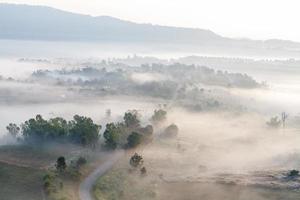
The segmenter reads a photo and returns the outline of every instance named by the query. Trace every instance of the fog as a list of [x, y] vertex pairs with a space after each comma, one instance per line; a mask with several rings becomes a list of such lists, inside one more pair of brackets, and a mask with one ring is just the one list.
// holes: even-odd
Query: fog
[[[299, 141], [299, 134], [293, 130], [277, 130], [269, 129], [265, 123], [265, 118], [255, 113], [241, 114], [236, 114], [224, 112], [208, 113], [191, 113], [176, 109], [170, 112], [169, 120], [180, 127], [180, 134], [173, 146], [165, 146], [165, 149], [172, 148], [177, 148], [176, 143], [180, 144], [179, 152], [166, 152], [177, 164], [178, 169], [183, 168], [187, 177], [200, 178], [195, 174], [187, 174], [194, 171], [186, 169], [189, 165], [197, 171], [199, 166], [205, 166], [209, 172], [225, 172], [230, 173], [234, 172], [257, 171], [267, 169], [280, 169], [285, 168], [287, 169], [299, 166], [299, 160], [281, 160], [282, 158], [291, 156], [296, 153], [299, 149], [298, 145]], [[154, 147], [155, 155], [161, 155], [162, 159], [165, 157], [163, 147], [161, 150]], [[175, 170], [174, 172], [181, 177], [183, 174]], [[171, 173], [170, 167], [166, 172]], [[175, 178], [174, 174], [169, 177]], [[176, 158], [177, 154], [181, 159]], [[181, 163], [185, 166], [180, 166]]]
[[241, 114], [224, 112], [206, 113], [192, 113], [184, 111], [180, 109], [174, 109], [168, 112], [168, 123], [175, 123], [181, 129], [178, 138], [168, 140], [160, 139], [149, 146], [138, 151], [144, 158], [149, 175], [143, 180], [150, 185], [154, 182], [157, 199], [171, 198], [178, 199], [195, 199], [199, 198], [208, 199], [244, 200], [253, 198], [258, 199], [297, 199], [298, 193], [296, 192], [300, 185], [298, 179], [288, 180], [286, 177], [289, 170], [299, 168], [299, 131], [289, 129], [285, 130], [276, 130], [268, 128], [265, 123], [265, 118], [256, 113]]
[[[165, 104], [169, 116], [163, 126], [173, 123], [179, 127], [179, 136], [175, 139], [166, 140], [159, 138], [163, 127], [155, 127], [156, 141], [138, 150], [143, 155], [149, 174], [145, 181], [156, 180], [158, 199], [172, 198], [179, 199], [188, 193], [187, 199], [200, 198], [191, 194], [199, 188], [199, 196], [210, 190], [207, 199], [246, 200], [249, 196], [265, 200], [264, 194], [281, 196], [267, 189], [281, 188], [284, 195], [285, 189], [300, 188], [298, 178], [287, 182], [285, 178], [289, 170], [300, 168], [299, 152], [300, 148], [299, 120], [300, 96], [299, 70], [296, 66], [299, 60], [273, 59], [246, 59], [239, 57], [230, 58], [222, 57], [211, 57], [200, 55], [193, 59], [177, 52], [166, 51], [165, 53], [155, 52], [161, 56], [153, 55], [151, 47], [145, 50], [135, 47], [129, 50], [124, 47], [114, 51], [116, 46], [105, 44], [100, 46], [81, 44], [68, 44], [66, 48], [62, 43], [51, 43], [43, 50], [39, 51], [44, 43], [33, 41], [0, 41], [2, 43], [11, 44], [12, 48], [0, 48], [1, 55], [0, 62], [0, 117], [1, 145], [13, 141], [7, 138], [5, 127], [11, 122], [20, 124], [39, 113], [47, 119], [58, 116], [70, 119], [76, 114], [88, 116], [103, 127], [108, 123], [122, 120], [123, 112], [136, 109], [141, 115], [142, 124], [148, 124], [153, 111]], [[286, 128], [270, 128], [266, 123], [273, 116], [280, 116], [281, 112], [289, 113]], [[222, 197], [229, 190], [249, 186], [245, 189], [237, 189], [247, 195]], [[182, 194], [173, 197], [171, 190], [182, 188]], [[106, 112], [110, 108], [112, 115], [108, 120]], [[17, 44], [23, 46], [15, 51], [13, 46]], [[291, 199], [295, 199], [291, 191]], [[75, 49], [81, 49], [82, 53]], [[133, 56], [137, 52], [139, 56]]]

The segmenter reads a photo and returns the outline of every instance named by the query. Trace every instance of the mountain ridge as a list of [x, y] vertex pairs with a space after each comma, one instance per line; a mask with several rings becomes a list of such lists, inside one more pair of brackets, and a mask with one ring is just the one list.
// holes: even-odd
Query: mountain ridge
[[265, 40], [239, 39], [224, 37], [210, 30], [195, 28], [174, 27], [170, 26], [155, 25], [147, 23], [136, 23], [109, 16], [94, 16], [65, 11], [47, 6], [43, 6], [20, 4], [14, 4], [0, 3], [0, 39], [35, 40], [92, 41], [116, 42], [161, 43], [179, 44], [199, 46], [214, 48], [224, 47], [237, 48], [246, 48], [251, 49], [255, 48], [264, 49], [277, 49], [289, 51], [300, 51], [300, 43], [289, 40], [271, 39]]

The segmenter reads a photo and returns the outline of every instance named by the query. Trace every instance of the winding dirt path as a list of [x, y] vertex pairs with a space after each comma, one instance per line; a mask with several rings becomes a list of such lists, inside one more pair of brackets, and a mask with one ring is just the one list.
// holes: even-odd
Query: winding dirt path
[[124, 155], [124, 151], [120, 150], [115, 152], [110, 155], [110, 159], [108, 159], [103, 163], [96, 168], [91, 174], [82, 181], [79, 187], [79, 196], [80, 200], [94, 200], [94, 198], [92, 194], [91, 195], [93, 185], [94, 185], [98, 178], [103, 175], [109, 170], [110, 170], [115, 163]]

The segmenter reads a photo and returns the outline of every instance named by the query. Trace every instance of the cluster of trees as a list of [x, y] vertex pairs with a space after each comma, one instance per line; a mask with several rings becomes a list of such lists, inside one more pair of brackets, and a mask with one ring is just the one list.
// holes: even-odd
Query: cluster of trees
[[[15, 124], [11, 123], [6, 127], [9, 133], [16, 138], [20, 135], [23, 141], [31, 143], [35, 143], [39, 144], [45, 142], [53, 141], [58, 142], [69, 142], [86, 146], [95, 147], [99, 140], [101, 126], [94, 123], [92, 119], [84, 116], [75, 115], [72, 120], [68, 121], [61, 117], [51, 118], [47, 120], [40, 115], [37, 116], [26, 121], [19, 126]], [[139, 113], [135, 110], [130, 110], [124, 114], [123, 121], [119, 122], [106, 124], [106, 128], [103, 134], [105, 145], [108, 149], [125, 148], [133, 148], [142, 143], [147, 143], [151, 141], [153, 137], [153, 126], [151, 125], [142, 126]], [[167, 112], [162, 109], [154, 110], [154, 113], [150, 120], [154, 126], [158, 125], [166, 121], [167, 116]], [[178, 127], [173, 124], [165, 128], [164, 135], [168, 137], [172, 137], [178, 135]]]
[[[212, 85], [225, 87], [252, 88], [263, 87], [263, 84], [259, 83], [249, 76], [245, 74], [235, 73], [231, 73], [224, 71], [217, 71], [208, 67], [192, 65], [187, 65], [176, 63], [168, 65], [160, 64], [144, 65], [141, 67], [133, 67], [122, 65], [122, 70], [118, 64], [110, 66], [98, 63], [98, 67], [84, 67], [76, 69], [46, 70], [38, 70], [32, 74], [28, 81], [32, 81], [44, 84], [51, 84], [63, 86], [69, 88], [84, 88], [84, 90], [74, 90], [71, 92], [78, 92], [85, 97], [87, 93], [90, 95], [100, 96], [109, 95], [147, 96], [166, 99], [171, 99], [182, 106], [191, 109], [200, 111], [218, 108], [224, 104], [232, 104], [224, 101], [222, 95], [214, 95], [220, 91], [215, 90], [210, 91], [208, 90], [203, 91], [199, 86], [205, 84], [208, 88]], [[154, 77], [148, 81], [140, 82], [133, 79], [135, 75]], [[106, 66], [110, 68], [100, 68]], [[155, 78], [159, 73], [159, 78]]]
[[[123, 122], [113, 123], [106, 124], [106, 128], [103, 135], [105, 140], [105, 146], [110, 149], [123, 148], [133, 148], [137, 146], [142, 143], [146, 143], [150, 142], [153, 138], [153, 125], [148, 125], [144, 127], [141, 125], [138, 112], [136, 110], [132, 110], [125, 113], [123, 118]], [[160, 125], [166, 121], [167, 117], [167, 113], [164, 109], [159, 109], [154, 111], [154, 113], [150, 119], [150, 120], [154, 126]], [[161, 136], [165, 138], [173, 138], [178, 135], [179, 129], [176, 124], [171, 124], [164, 129]]]
[[145, 166], [144, 165], [144, 161], [142, 156], [136, 153], [130, 158], [129, 163], [130, 165], [134, 170], [139, 169], [141, 174], [142, 175], [146, 175], [147, 171]]
[[16, 138], [20, 131], [25, 142], [37, 142], [37, 143], [53, 141], [63, 142], [70, 142], [78, 144], [85, 146], [95, 146], [98, 141], [99, 133], [101, 126], [94, 123], [92, 119], [84, 116], [75, 115], [72, 120], [68, 121], [60, 117], [52, 118], [48, 120], [44, 119], [41, 115], [37, 115], [37, 116], [26, 121], [20, 127], [15, 124], [10, 123], [7, 127], [8, 132]]
[[[101, 69], [93, 67], [85, 67], [77, 69], [67, 70], [64, 69], [51, 71], [47, 70], [38, 70], [32, 74], [31, 78], [36, 81], [44, 81], [45, 79], [63, 84], [72, 85], [77, 85], [97, 87], [97, 85], [105, 85], [114, 88], [120, 88], [124, 85], [129, 86], [131, 89], [139, 85], [130, 78], [133, 73], [148, 74], [161, 74], [172, 78], [172, 80], [156, 81], [155, 80], [151, 81], [152, 84], [146, 84], [149, 88], [154, 90], [156, 88], [150, 86], [160, 86], [160, 89], [177, 89], [171, 86], [174, 85], [191, 82], [211, 85], [215, 85], [228, 87], [253, 88], [259, 87], [262, 85], [246, 74], [236, 73], [230, 73], [226, 71], [215, 70], [209, 67], [193, 65], [187, 65], [178, 63], [168, 64], [170, 65], [162, 64], [143, 65], [140, 67], [133, 67], [124, 65], [121, 70], [120, 67], [121, 64], [113, 66], [107, 66], [114, 70], [107, 70], [106, 65]], [[153, 84], [153, 83], [163, 82], [165, 84]]]
[[105, 146], [110, 149], [115, 149], [120, 147], [123, 148], [133, 148], [144, 142], [148, 142], [151, 141], [153, 133], [153, 129], [152, 125], [148, 125], [144, 127], [142, 126], [141, 125], [140, 121], [140, 117], [137, 111], [136, 110], [132, 110], [125, 113], [122, 122], [114, 123], [108, 123], [104, 132], [103, 136], [105, 140]]

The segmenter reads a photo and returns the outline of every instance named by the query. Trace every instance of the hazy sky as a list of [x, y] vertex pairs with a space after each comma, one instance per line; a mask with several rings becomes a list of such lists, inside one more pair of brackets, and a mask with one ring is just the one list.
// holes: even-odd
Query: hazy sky
[[4, 0], [0, 0], [0, 2], [33, 4], [46, 5], [66, 10], [93, 15], [107, 15], [138, 22], [187, 27], [195, 27], [209, 29], [224, 36], [237, 37], [246, 37], [256, 39], [263, 39], [276, 38], [300, 41], [300, 28], [299, 24], [300, 14], [300, 0], [204, 0]]

